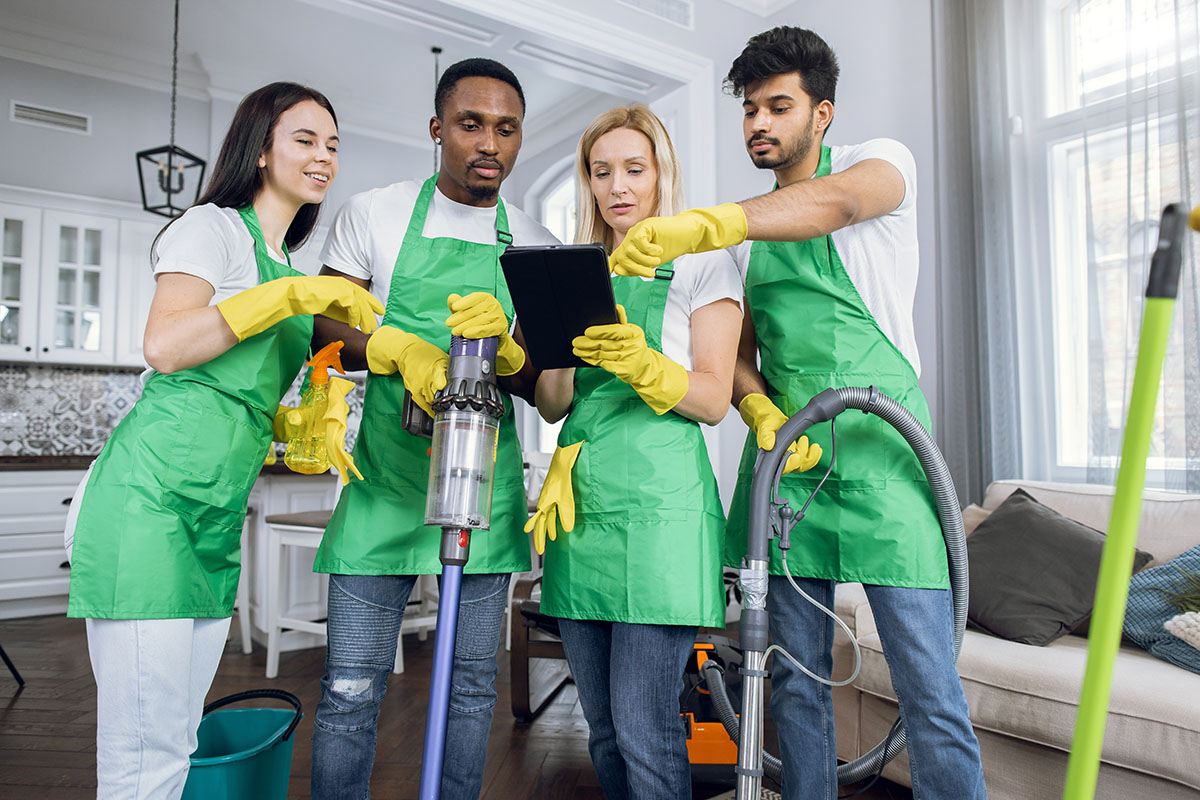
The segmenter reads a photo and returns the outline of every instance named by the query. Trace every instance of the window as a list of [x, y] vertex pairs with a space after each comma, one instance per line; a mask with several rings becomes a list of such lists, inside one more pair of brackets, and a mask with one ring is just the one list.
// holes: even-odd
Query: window
[[[1200, 78], [1197, 74], [1197, 0], [1025, 0], [1009, 30], [1010, 128], [1013, 142], [1014, 264], [1019, 302], [1030, 306], [1018, 335], [1022, 357], [1017, 377], [1026, 387], [1022, 418], [1029, 414], [1051, 421], [1045, 443], [1022, 441], [1044, 468], [1030, 470], [1053, 479], [1111, 482], [1118, 462], [1135, 362], [1149, 259], [1157, 243], [1157, 223], [1163, 207], [1170, 201], [1193, 205], [1200, 200]], [[1148, 483], [1176, 488], [1200, 488], [1200, 403], [1195, 236], [1190, 236], [1150, 452]], [[1030, 40], [1041, 44], [1030, 53]]]

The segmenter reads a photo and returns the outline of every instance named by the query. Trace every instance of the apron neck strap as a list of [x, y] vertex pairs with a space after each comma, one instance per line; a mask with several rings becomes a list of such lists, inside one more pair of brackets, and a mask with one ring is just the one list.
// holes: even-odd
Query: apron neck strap
[[[266, 268], [277, 261], [271, 256], [270, 250], [266, 243], [262, 228], [253, 205], [249, 204], [236, 210], [246, 226], [255, 243], [256, 259], [260, 283], [272, 279]], [[291, 267], [290, 256], [285, 240], [282, 244], [283, 255], [288, 266]]]
[[[414, 206], [405, 235], [406, 242], [413, 238], [423, 236], [423, 232], [428, 213], [436, 187], [437, 180], [440, 173], [435, 173], [424, 182]], [[503, 199], [498, 196], [495, 221], [497, 256], [513, 244], [513, 238], [509, 230], [508, 219]]]

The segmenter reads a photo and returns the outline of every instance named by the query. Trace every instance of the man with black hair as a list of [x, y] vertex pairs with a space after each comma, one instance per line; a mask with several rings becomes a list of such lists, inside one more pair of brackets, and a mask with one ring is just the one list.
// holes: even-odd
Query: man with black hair
[[[525, 363], [524, 353], [507, 332], [514, 313], [497, 257], [506, 246], [556, 243], [552, 234], [500, 198], [499, 190], [519, 155], [525, 106], [521, 85], [509, 69], [489, 59], [471, 59], [451, 65], [439, 79], [429, 131], [442, 150], [440, 172], [425, 181], [406, 181], [354, 195], [339, 211], [322, 252], [323, 274], [340, 275], [367, 288], [387, 306], [381, 327], [368, 337], [330, 319], [318, 318], [313, 347], [343, 339], [342, 362], [349, 369], [370, 369], [354, 459], [365, 478], [343, 490], [316, 557], [315, 571], [329, 573], [327, 667], [314, 725], [312, 788], [313, 798], [367, 798], [375, 752], [377, 720], [408, 598], [419, 575], [440, 573], [440, 530], [423, 525], [429, 468], [428, 440], [407, 433], [400, 424], [405, 388], [427, 413], [435, 392], [445, 385], [451, 332], [501, 337], [496, 370], [510, 389]], [[475, 539], [462, 581], [442, 782], [442, 798], [477, 798], [480, 792], [496, 691], [497, 653], [511, 572], [530, 569], [522, 463], [511, 403], [506, 397], [497, 450], [490, 531]]]
[[[833, 119], [838, 66], [833, 50], [814, 32], [785, 25], [752, 37], [729, 71], [725, 86], [743, 101], [745, 145], [755, 166], [773, 171], [779, 188], [758, 198], [641, 222], [631, 230], [609, 260], [619, 274], [642, 274], [684, 253], [730, 247], [745, 281], [745, 316], [732, 397], [749, 429], [727, 527], [725, 564], [736, 567], [746, 552], [749, 489], [757, 448], [773, 448], [778, 427], [825, 388], [874, 385], [903, 405], [929, 428], [929, 413], [916, 379], [920, 367], [912, 318], [918, 270], [915, 162], [905, 145], [879, 138], [854, 146], [827, 146], [823, 139]], [[906, 728], [912, 784], [916, 798], [971, 800], [986, 797], [977, 742], [954, 663], [952, 609], [945, 550], [936, 511], [919, 462], [899, 434], [873, 416], [844, 414], [836, 419], [837, 459], [832, 462], [832, 424], [816, 425], [791, 446], [779, 492], [799, 510], [829, 471], [800, 524], [793, 530], [786, 560], [772, 547], [768, 607], [772, 640], [827, 681], [832, 671], [833, 621], [788, 586], [787, 571], [812, 598], [832, 609], [836, 582], [862, 582], [874, 614]], [[806, 676], [785, 658], [772, 664], [772, 710], [784, 762], [784, 795], [788, 800], [837, 797], [836, 754], [831, 688]]]

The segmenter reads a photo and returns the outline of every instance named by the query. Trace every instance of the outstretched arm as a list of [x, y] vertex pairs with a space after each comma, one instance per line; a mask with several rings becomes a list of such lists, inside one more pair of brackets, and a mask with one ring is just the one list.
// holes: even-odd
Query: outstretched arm
[[671, 217], [650, 217], [634, 225], [609, 258], [610, 268], [617, 274], [653, 277], [655, 268], [684, 254], [702, 252], [733, 246], [745, 240], [803, 241], [827, 235], [838, 229], [889, 213], [897, 208], [905, 198], [905, 181], [898, 168], [883, 159], [869, 158], [835, 174], [791, 184], [765, 195], [736, 203], [686, 211]]
[[144, 335], [143, 351], [148, 364], [156, 371], [167, 374], [204, 363], [220, 355], [238, 343], [238, 339], [217, 307], [209, 304], [215, 292], [211, 284], [203, 278], [184, 273], [163, 273], [158, 276]]
[[[312, 348], [314, 352], [334, 341], [343, 340], [344, 345], [340, 352], [342, 364], [349, 371], [365, 370], [368, 368], [365, 352], [369, 335], [342, 322], [318, 314], [314, 319], [314, 328], [312, 340]], [[351, 276], [327, 266], [323, 266], [319, 274], [342, 277], [363, 288], [369, 290], [370, 281]]]
[[803, 241], [827, 235], [839, 229], [887, 214], [899, 207], [905, 196], [905, 183], [900, 171], [886, 160], [871, 158], [857, 163], [845, 170], [830, 175], [791, 184], [764, 195], [746, 200], [739, 203], [747, 218], [747, 239], [773, 241]]

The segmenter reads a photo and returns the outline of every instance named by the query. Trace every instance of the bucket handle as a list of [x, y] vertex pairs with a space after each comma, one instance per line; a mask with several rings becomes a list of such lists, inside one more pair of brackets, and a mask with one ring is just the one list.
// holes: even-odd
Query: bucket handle
[[245, 700], [266, 698], [280, 700], [293, 706], [295, 710], [295, 716], [280, 740], [285, 741], [291, 736], [302, 717], [302, 705], [300, 699], [292, 693], [279, 689], [254, 689], [236, 693], [213, 701], [204, 706], [203, 715], [222, 707]]

